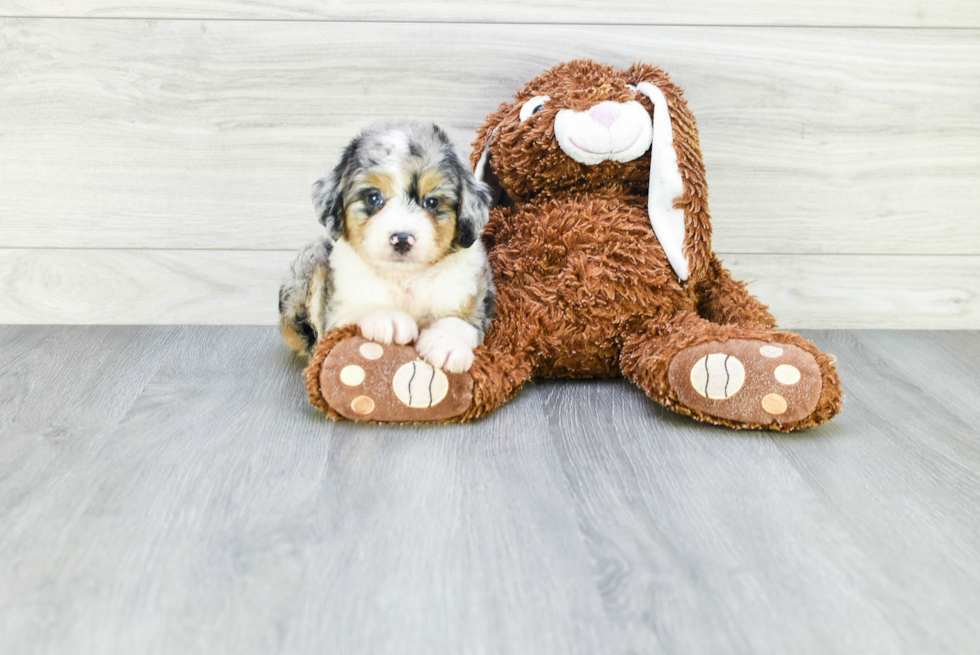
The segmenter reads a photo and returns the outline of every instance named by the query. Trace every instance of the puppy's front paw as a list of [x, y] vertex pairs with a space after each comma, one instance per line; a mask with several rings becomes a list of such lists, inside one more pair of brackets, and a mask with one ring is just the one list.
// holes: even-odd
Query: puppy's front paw
[[385, 344], [389, 344], [393, 342], [397, 344], [408, 344], [418, 338], [419, 334], [418, 326], [413, 318], [406, 313], [395, 310], [374, 310], [362, 316], [356, 323], [364, 337], [369, 340]]
[[436, 367], [452, 373], [459, 373], [467, 371], [473, 363], [474, 359], [473, 351], [471, 347], [452, 336], [438, 333], [432, 330], [424, 330], [415, 346], [420, 356], [426, 361]]
[[469, 370], [474, 361], [473, 349], [478, 343], [480, 337], [474, 327], [458, 318], [446, 318], [438, 321], [421, 333], [415, 346], [416, 350], [423, 359], [434, 366], [451, 373], [461, 373]]

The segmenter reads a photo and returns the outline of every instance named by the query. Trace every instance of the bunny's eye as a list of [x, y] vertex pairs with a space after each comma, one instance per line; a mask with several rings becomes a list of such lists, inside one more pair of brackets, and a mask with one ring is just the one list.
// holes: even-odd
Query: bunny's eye
[[521, 122], [524, 122], [534, 114], [542, 110], [546, 102], [550, 100], [550, 96], [535, 96], [529, 100], [521, 107], [520, 114], [520, 118]]

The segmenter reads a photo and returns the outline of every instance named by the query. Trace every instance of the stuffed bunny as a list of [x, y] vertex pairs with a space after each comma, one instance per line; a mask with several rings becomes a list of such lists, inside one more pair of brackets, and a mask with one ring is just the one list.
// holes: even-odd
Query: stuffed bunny
[[621, 71], [586, 59], [558, 65], [538, 76], [492, 114], [478, 130], [473, 156], [477, 176], [490, 185], [495, 203], [483, 236], [498, 289], [493, 320], [471, 368], [465, 373], [446, 373], [421, 361], [411, 346], [380, 345], [365, 341], [351, 325], [322, 336], [306, 373], [310, 402], [333, 418], [395, 422], [464, 421], [486, 415], [513, 396], [530, 377], [577, 378], [625, 376], [661, 405], [698, 420], [738, 428], [790, 431], [821, 425], [841, 411], [841, 392], [833, 358], [797, 334], [776, 331], [773, 315], [724, 268], [711, 249], [707, 190], [695, 121], [678, 88], [661, 69], [640, 63]]

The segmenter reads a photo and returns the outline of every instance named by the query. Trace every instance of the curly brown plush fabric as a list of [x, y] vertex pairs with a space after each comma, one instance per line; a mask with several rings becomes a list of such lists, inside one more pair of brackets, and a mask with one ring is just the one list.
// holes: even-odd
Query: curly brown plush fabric
[[[608, 377], [623, 375], [643, 389], [651, 399], [680, 414], [728, 427], [788, 431], [820, 425], [841, 411], [841, 392], [833, 360], [800, 335], [775, 331], [775, 318], [741, 283], [733, 279], [711, 250], [711, 230], [704, 171], [695, 122], [679, 89], [661, 69], [641, 63], [622, 71], [586, 59], [559, 65], [534, 79], [489, 117], [479, 129], [472, 158], [474, 166], [486, 152], [485, 175], [497, 180], [508, 201], [493, 210], [484, 237], [498, 289], [495, 315], [483, 345], [474, 352], [472, 406], [451, 421], [465, 421], [485, 415], [513, 396], [530, 377]], [[673, 142], [684, 191], [673, 206], [684, 211], [684, 251], [691, 275], [680, 281], [652, 228], [647, 208], [651, 152], [627, 162], [605, 161], [587, 166], [564, 153], [555, 135], [555, 118], [562, 109], [584, 112], [602, 102], [640, 102], [649, 114], [654, 112], [653, 103], [629, 87], [649, 81], [664, 93], [672, 122]], [[343, 327], [323, 337], [307, 372], [311, 402], [333, 418], [338, 418], [318, 390], [319, 367], [335, 344], [354, 333]], [[550, 99], [528, 120], [521, 121], [521, 106], [538, 95]], [[703, 350], [707, 355], [671, 375], [671, 362], [692, 361]], [[382, 410], [364, 420], [385, 420]]]

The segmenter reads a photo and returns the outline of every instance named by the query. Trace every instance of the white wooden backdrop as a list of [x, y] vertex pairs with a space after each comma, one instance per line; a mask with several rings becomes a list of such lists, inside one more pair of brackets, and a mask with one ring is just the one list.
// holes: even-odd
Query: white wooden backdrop
[[647, 2], [643, 0], [398, 2], [220, 1], [2, 0], [0, 15], [0, 323], [276, 323], [276, 289], [294, 250], [320, 232], [309, 202], [310, 184], [331, 166], [346, 141], [370, 119], [404, 116], [434, 120], [448, 129], [464, 154], [482, 117], [540, 71], [559, 61], [587, 56], [622, 67], [638, 59], [665, 67], [682, 87], [699, 121], [715, 229], [715, 247], [730, 268], [767, 302], [785, 327], [980, 328], [980, 4], [974, 0], [869, 0]]

